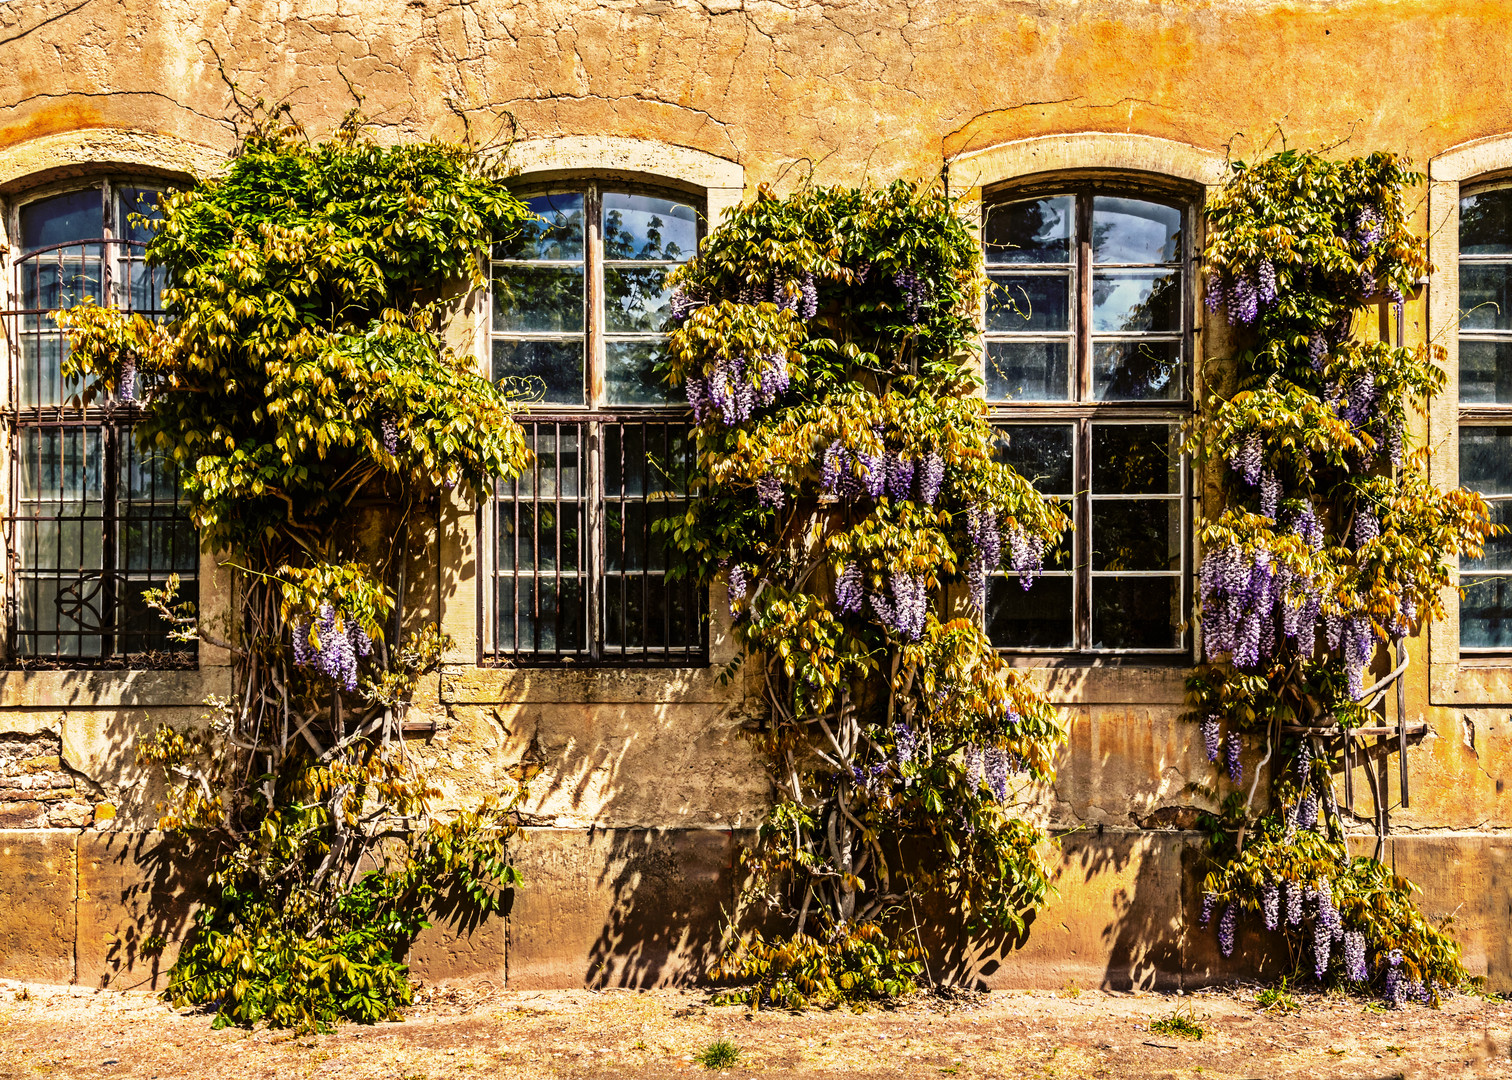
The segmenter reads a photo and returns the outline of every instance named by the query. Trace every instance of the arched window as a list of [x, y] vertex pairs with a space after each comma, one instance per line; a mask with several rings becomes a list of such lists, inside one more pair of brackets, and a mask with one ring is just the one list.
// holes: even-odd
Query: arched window
[[[1493, 522], [1512, 523], [1512, 380], [1512, 187], [1486, 187], [1463, 195], [1460, 200], [1459, 261], [1459, 380], [1460, 414], [1459, 447], [1460, 483], [1483, 494], [1491, 509]], [[1462, 653], [1512, 652], [1512, 539], [1490, 538], [1481, 559], [1461, 558], [1460, 645]]]
[[1098, 183], [1014, 190], [984, 202], [982, 229], [991, 286], [985, 312], [985, 388], [1001, 438], [1000, 453], [1043, 492], [1063, 501], [1076, 527], [1046, 560], [1044, 574], [1025, 592], [1015, 576], [999, 575], [988, 596], [987, 627], [996, 645], [1009, 650], [1077, 654], [1187, 652], [1189, 540], [1188, 472], [1180, 452], [1180, 423], [1189, 410], [1191, 206], [1181, 200]]
[[53, 316], [87, 298], [155, 317], [160, 305], [162, 274], [147, 267], [142, 257], [150, 233], [143, 220], [157, 214], [157, 189], [133, 182], [103, 181], [19, 200], [13, 207], [12, 235], [17, 238], [5, 319], [10, 357], [11, 505], [7, 534], [10, 592], [8, 655], [14, 663], [158, 666], [193, 664], [194, 645], [170, 642], [163, 621], [142, 602], [145, 589], [161, 586], [172, 572], [181, 576], [180, 598], [197, 600], [198, 544], [194, 529], [179, 507], [174, 466], [136, 448], [131, 429], [138, 410], [134, 400], [105, 400], [80, 408], [77, 385], [63, 380], [61, 367], [68, 345]]
[[491, 360], [494, 378], [509, 380], [535, 403], [522, 419], [536, 456], [535, 466], [517, 481], [499, 484], [483, 516], [483, 651], [486, 658], [522, 663], [702, 664], [707, 652], [704, 597], [687, 581], [667, 581], [666, 537], [655, 524], [683, 510], [693, 449], [684, 405], [669, 399], [653, 368], [663, 349], [670, 271], [695, 254], [704, 223], [703, 201], [685, 195], [599, 182], [576, 182], [521, 194], [539, 220], [492, 253]]

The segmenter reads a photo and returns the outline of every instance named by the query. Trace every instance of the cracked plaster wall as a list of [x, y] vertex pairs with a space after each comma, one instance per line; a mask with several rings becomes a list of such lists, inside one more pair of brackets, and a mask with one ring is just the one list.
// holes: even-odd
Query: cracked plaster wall
[[[1080, 144], [1105, 151], [1103, 164], [1217, 183], [1225, 154], [1246, 157], [1277, 143], [1396, 149], [1425, 164], [1459, 145], [1512, 132], [1512, 73], [1501, 54], [1511, 2], [1050, 0], [990, 4], [736, 0], [575, 3], [559, 0], [241, 2], [45, 0], [0, 6], [0, 198], [98, 164], [179, 174], [212, 170], [236, 141], [232, 96], [290, 102], [313, 132], [327, 130], [359, 94], [380, 138], [519, 139], [516, 165], [533, 168], [605, 166], [644, 174], [671, 161], [718, 206], [759, 185], [949, 175], [953, 190], [968, 192], [1038, 170], [1076, 168]], [[451, 506], [438, 559], [448, 573], [440, 595], [415, 586], [416, 617], [438, 614], [462, 645], [416, 706], [438, 726], [425, 744], [449, 799], [463, 803], [505, 784], [526, 763], [540, 766], [526, 810], [540, 825], [730, 828], [751, 825], [766, 795], [758, 760], [738, 732], [754, 705], [748, 686], [719, 686], [710, 672], [502, 672], [474, 667], [470, 511]], [[1188, 829], [1202, 800], [1187, 784], [1213, 779], [1180, 718], [1181, 671], [1168, 668], [1114, 667], [1047, 672], [1051, 692], [1066, 704], [1071, 743], [1044, 811], [1050, 825]], [[55, 737], [61, 760], [96, 787], [124, 830], [150, 825], [155, 792], [130, 762], [130, 740], [149, 720], [193, 721], [204, 693], [224, 683], [224, 658], [207, 654], [201, 673], [0, 673], [0, 732]], [[1410, 752], [1413, 803], [1392, 819], [1404, 832], [1502, 831], [1512, 826], [1504, 785], [1512, 723], [1512, 669], [1461, 671], [1451, 646], [1415, 641], [1408, 714], [1425, 718], [1439, 736]], [[1437, 274], [1425, 300], [1408, 304], [1408, 342], [1442, 338], [1453, 285], [1452, 187], [1425, 189], [1420, 225], [1432, 229]], [[1439, 452], [1436, 476], [1452, 479], [1453, 393], [1425, 429]], [[1512, 164], [1480, 151], [1459, 181]], [[459, 325], [476, 339], [482, 307], [473, 303]], [[1207, 351], [1222, 354], [1221, 328], [1201, 327]], [[716, 661], [728, 657], [722, 629], [716, 627]], [[410, 580], [435, 582], [433, 562]]]

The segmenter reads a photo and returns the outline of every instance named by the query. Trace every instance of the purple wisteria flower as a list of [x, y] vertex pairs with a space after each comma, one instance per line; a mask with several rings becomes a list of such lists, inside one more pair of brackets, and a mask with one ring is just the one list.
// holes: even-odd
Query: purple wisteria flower
[[986, 748], [984, 755], [985, 759], [984, 768], [986, 781], [996, 800], [1001, 803], [1006, 800], [1008, 788], [1008, 755], [999, 747], [994, 745]]
[[759, 478], [756, 483], [759, 505], [765, 509], [780, 509], [785, 505], [786, 499], [785, 490], [780, 478], [772, 474], [768, 473]]
[[1257, 298], [1260, 305], [1266, 307], [1274, 305], [1278, 297], [1277, 279], [1275, 265], [1269, 258], [1261, 261], [1257, 269]]
[[135, 354], [128, 350], [123, 357], [121, 373], [117, 393], [118, 399], [124, 403], [134, 403], [137, 398], [137, 380], [138, 366]]
[[1241, 325], [1249, 325], [1257, 319], [1259, 311], [1259, 293], [1254, 282], [1241, 274], [1231, 280], [1226, 298], [1229, 317], [1235, 323]]
[[834, 590], [837, 607], [843, 614], [859, 614], [862, 610], [864, 595], [862, 568], [858, 563], [848, 563], [843, 566], [835, 581]]
[[1256, 485], [1262, 475], [1264, 445], [1263, 436], [1258, 432], [1250, 432], [1230, 451], [1230, 463], [1232, 468], [1237, 471], [1247, 484], [1252, 487]]
[[1312, 754], [1309, 744], [1305, 742], [1300, 742], [1295, 763], [1296, 774], [1299, 782], [1305, 784], [1309, 782], [1312, 770]]
[[917, 733], [905, 723], [899, 723], [893, 729], [895, 751], [899, 765], [905, 765], [913, 762], [920, 748], [920, 739]]
[[904, 268], [894, 275], [894, 283], [902, 295], [905, 310], [911, 323], [916, 325], [920, 322], [923, 309], [930, 301], [930, 290], [928, 282], [912, 270]]
[[1235, 731], [1231, 730], [1227, 733], [1226, 746], [1226, 763], [1227, 773], [1231, 781], [1237, 783], [1243, 778], [1240, 735]]
[[371, 653], [372, 641], [355, 619], [337, 611], [330, 602], [322, 604], [313, 629], [317, 644], [311, 645], [311, 628], [308, 623], [296, 622], [291, 625], [292, 645], [296, 666], [304, 667], [312, 664], [324, 675], [349, 692], [356, 689], [358, 659]]
[[1204, 290], [1204, 304], [1209, 312], [1216, 312], [1223, 302], [1224, 292], [1221, 276], [1215, 272], [1210, 272], [1207, 277]]
[[1286, 922], [1292, 926], [1300, 926], [1303, 916], [1303, 902], [1304, 896], [1303, 887], [1295, 881], [1287, 881], [1286, 886]]
[[936, 451], [929, 451], [925, 456], [920, 467], [918, 477], [918, 498], [925, 506], [932, 507], [938, 497], [944, 474], [944, 458]]
[[982, 780], [984, 767], [984, 755], [981, 749], [973, 744], [966, 747], [964, 753], [964, 757], [966, 768], [966, 779], [968, 788], [973, 791], [979, 786]]
[[1217, 894], [1210, 892], [1204, 892], [1200, 917], [1200, 925], [1204, 927], [1210, 924], [1217, 901]]
[[397, 421], [392, 415], [386, 415], [381, 418], [380, 423], [381, 440], [385, 450], [391, 456], [396, 455], [399, 447], [399, 430]]
[[1345, 973], [1346, 978], [1356, 982], [1362, 982], [1369, 978], [1365, 954], [1365, 944], [1364, 935], [1357, 931], [1346, 931], [1343, 938], [1343, 950]]
[[821, 489], [826, 493], [850, 500], [856, 499], [865, 494], [875, 499], [884, 492], [887, 478], [887, 462], [884, 454], [855, 454], [837, 440], [826, 449], [821, 466]]
[[1368, 248], [1379, 241], [1383, 233], [1380, 214], [1374, 207], [1368, 206], [1358, 210], [1354, 217], [1353, 238], [1361, 250]]
[[1015, 523], [1010, 528], [1008, 534], [1008, 554], [1007, 559], [1009, 567], [1018, 574], [1021, 586], [1025, 591], [1030, 588], [1042, 570], [1045, 548], [1045, 539], [1037, 534], [1030, 534]]
[[1281, 491], [1281, 483], [1275, 472], [1268, 468], [1263, 470], [1260, 483], [1261, 496], [1260, 505], [1260, 511], [1263, 516], [1276, 520]]
[[1316, 795], [1309, 789], [1302, 796], [1298, 807], [1297, 818], [1298, 826], [1303, 829], [1312, 830], [1317, 826], [1319, 814], [1319, 805]]
[[1221, 747], [1221, 735], [1219, 718], [1213, 714], [1208, 714], [1201, 720], [1201, 729], [1206, 755], [1209, 762], [1217, 764]]
[[1220, 919], [1218, 930], [1218, 937], [1221, 954], [1225, 957], [1231, 956], [1235, 946], [1235, 941], [1237, 917], [1237, 905], [1230, 903], [1225, 909]]
[[740, 564], [735, 564], [728, 570], [727, 587], [729, 612], [732, 618], [738, 618], [740, 613], [738, 609], [738, 605], [745, 602], [748, 596], [750, 583], [747, 568]]
[[917, 641], [922, 637], [928, 606], [927, 590], [922, 576], [892, 573], [889, 578], [886, 594], [880, 592], [868, 594], [867, 599], [880, 622], [897, 637], [904, 640]]
[[817, 313], [818, 307], [818, 295], [815, 275], [810, 271], [804, 273], [800, 285], [800, 292], [799, 313], [801, 318], [806, 321], [813, 319]]
[[669, 293], [668, 304], [671, 319], [680, 321], [686, 318], [705, 303], [703, 299], [689, 292], [683, 285], [679, 284]]
[[1322, 333], [1314, 332], [1308, 339], [1308, 354], [1312, 369], [1316, 372], [1322, 372], [1329, 352], [1329, 344], [1327, 339]]
[[966, 512], [966, 533], [972, 552], [966, 571], [968, 590], [974, 604], [980, 609], [985, 609], [988, 578], [1001, 562], [1001, 537], [996, 513], [990, 508], [972, 506]]
[[900, 501], [907, 499], [912, 491], [915, 472], [915, 462], [895, 451], [889, 451], [886, 456], [885, 490], [891, 500]]
[[1274, 931], [1279, 927], [1280, 888], [1275, 882], [1267, 882], [1262, 888], [1262, 909], [1264, 924], [1267, 930]]

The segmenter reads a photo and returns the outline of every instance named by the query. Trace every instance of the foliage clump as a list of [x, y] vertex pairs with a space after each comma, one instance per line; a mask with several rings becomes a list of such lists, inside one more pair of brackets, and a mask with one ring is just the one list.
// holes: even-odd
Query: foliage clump
[[186, 641], [198, 637], [231, 651], [232, 689], [197, 730], [161, 727], [139, 747], [142, 762], [162, 768], [169, 789], [160, 824], [212, 852], [212, 889], [172, 972], [168, 996], [177, 1003], [213, 1006], [219, 1022], [320, 1028], [342, 1018], [370, 1022], [391, 1017], [411, 996], [401, 954], [432, 904], [456, 901], [496, 912], [517, 879], [505, 845], [515, 829], [507, 801], [443, 819], [431, 809], [439, 793], [404, 745], [403, 724], [415, 688], [437, 665], [447, 643], [439, 632], [404, 617], [403, 588], [413, 517], [453, 485], [479, 489], [492, 477], [517, 475], [530, 454], [506, 396], [441, 339], [442, 295], [459, 281], [482, 286], [485, 244], [512, 236], [530, 216], [491, 163], [469, 148], [439, 143], [379, 147], [350, 115], [330, 139], [313, 142], [279, 112], [259, 119], [224, 173], [164, 197], [146, 261], [166, 271], [165, 318], [155, 321], [87, 305], [64, 314], [72, 339], [65, 374], [85, 377], [85, 399], [107, 393], [139, 403], [139, 445], [176, 467], [186, 503], [207, 549], [225, 554], [236, 600], [224, 625], [208, 625], [171, 585], [150, 598]]
[[[891, 918], [926, 890], [945, 893], [973, 923], [1016, 929], [1048, 891], [1041, 831], [1020, 813], [1023, 786], [1052, 777], [1054, 752], [1064, 737], [1055, 712], [1026, 673], [1013, 669], [993, 650], [981, 623], [989, 592], [1012, 604], [1018, 582], [997, 576], [1005, 568], [1029, 581], [1066, 523], [1062, 512], [1002, 461], [969, 364], [985, 282], [979, 246], [950, 201], [937, 191], [900, 182], [880, 190], [810, 188], [782, 199], [766, 191], [730, 215], [677, 277], [666, 375], [687, 391], [697, 422], [696, 499], [667, 526], [693, 573], [725, 572], [735, 637], [758, 670], [769, 715], [753, 737], [767, 756], [776, 798], [747, 861], [751, 874], [745, 898], [788, 922], [789, 944], [747, 938], [721, 968], [731, 978], [767, 979], [772, 948], [797, 950], [777, 965], [794, 1002], [831, 991], [802, 989], [800, 971], [819, 989], [846, 970], [868, 986], [900, 988], [914, 978], [901, 944], [881, 945], [872, 924]], [[878, 954], [863, 978], [823, 941], [850, 941], [862, 933]], [[826, 930], [815, 940], [805, 930], [816, 917]]]
[[769, 940], [758, 931], [742, 936], [719, 960], [712, 974], [717, 979], [740, 984], [734, 989], [719, 993], [717, 1001], [742, 1004], [753, 1009], [776, 1007], [797, 1011], [812, 1007], [864, 1009], [870, 1003], [886, 1002], [915, 992], [924, 969], [922, 950], [915, 944], [901, 944], [874, 922], [826, 926], [816, 937], [802, 932]]
[[[1268, 804], [1251, 818], [1251, 803], [1236, 791], [1214, 824], [1218, 869], [1207, 877], [1203, 922], [1218, 911], [1221, 950], [1231, 952], [1239, 913], [1252, 913], [1290, 942], [1316, 979], [1428, 1000], [1466, 980], [1457, 944], [1417, 910], [1409, 883], [1371, 857], [1350, 857], [1332, 780], [1346, 733], [1374, 722], [1394, 675], [1371, 681], [1388, 654], [1400, 677], [1406, 639], [1423, 620], [1443, 617], [1441, 590], [1451, 584], [1451, 559], [1476, 554], [1493, 529], [1477, 494], [1436, 488], [1427, 478], [1427, 448], [1415, 446], [1407, 424], [1443, 386], [1442, 353], [1435, 345], [1406, 348], [1359, 334], [1365, 311], [1375, 305], [1401, 306], [1428, 269], [1425, 245], [1411, 230], [1403, 194], [1422, 178], [1386, 152], [1342, 160], [1289, 150], [1252, 164], [1235, 163], [1225, 189], [1209, 203], [1208, 303], [1223, 307], [1244, 351], [1208, 367], [1203, 413], [1193, 423], [1192, 452], [1227, 494], [1223, 513], [1202, 521], [1201, 614], [1205, 661], [1188, 680], [1189, 699], [1210, 760], [1242, 780], [1241, 739], [1261, 742], [1272, 775]], [[1387, 796], [1366, 768], [1377, 807]]]

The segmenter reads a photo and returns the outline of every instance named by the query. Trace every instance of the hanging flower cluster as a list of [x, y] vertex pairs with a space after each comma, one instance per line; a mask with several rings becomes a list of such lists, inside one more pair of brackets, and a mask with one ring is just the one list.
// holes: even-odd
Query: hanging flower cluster
[[314, 665], [319, 672], [349, 692], [356, 689], [358, 660], [370, 655], [373, 642], [354, 617], [344, 616], [328, 602], [321, 605], [320, 614], [313, 624], [296, 622], [291, 627], [293, 652], [296, 666], [303, 667]]
[[695, 423], [701, 424], [711, 417], [731, 427], [748, 421], [756, 409], [773, 406], [789, 389], [790, 379], [786, 355], [778, 350], [758, 356], [754, 362], [744, 353], [720, 359], [706, 377], [690, 377], [686, 385], [688, 400], [694, 414]]

